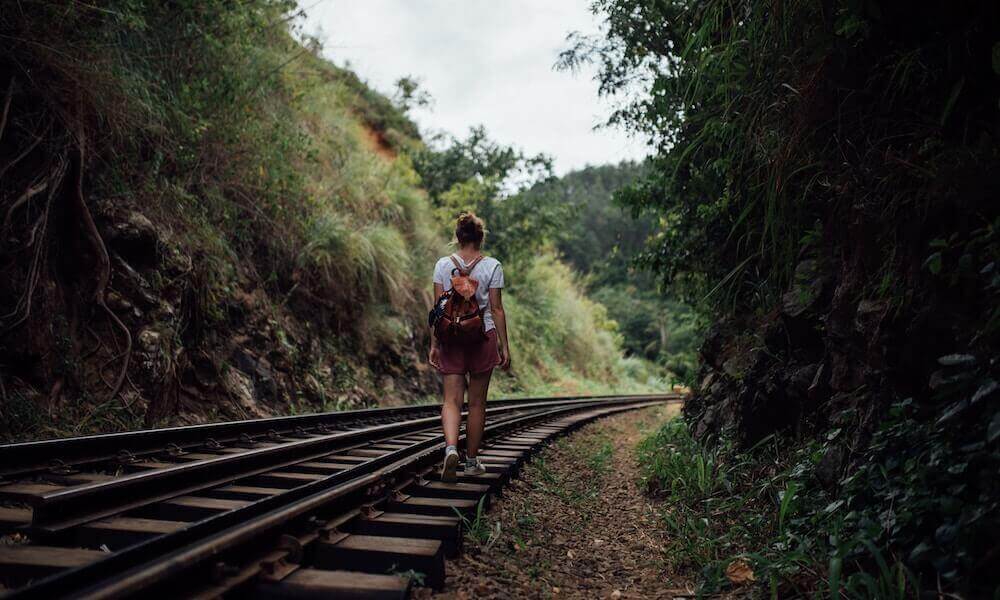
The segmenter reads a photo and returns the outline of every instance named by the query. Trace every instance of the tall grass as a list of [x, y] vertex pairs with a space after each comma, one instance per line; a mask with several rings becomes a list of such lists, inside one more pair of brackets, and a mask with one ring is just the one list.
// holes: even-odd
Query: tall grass
[[732, 487], [719, 447], [710, 448], [697, 443], [689, 434], [686, 424], [681, 419], [674, 419], [663, 426], [659, 431], [643, 440], [636, 448], [644, 488], [653, 493], [664, 493], [688, 503], [704, 501], [719, 493], [729, 491]]

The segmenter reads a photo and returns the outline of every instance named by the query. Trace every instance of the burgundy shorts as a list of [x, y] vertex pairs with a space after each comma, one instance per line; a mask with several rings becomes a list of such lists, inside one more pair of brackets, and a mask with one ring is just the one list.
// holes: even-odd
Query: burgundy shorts
[[440, 347], [439, 361], [440, 363], [439, 372], [443, 374], [454, 374], [481, 373], [489, 371], [500, 364], [496, 330], [492, 329], [486, 333], [487, 339], [475, 345], [449, 347], [445, 344]]

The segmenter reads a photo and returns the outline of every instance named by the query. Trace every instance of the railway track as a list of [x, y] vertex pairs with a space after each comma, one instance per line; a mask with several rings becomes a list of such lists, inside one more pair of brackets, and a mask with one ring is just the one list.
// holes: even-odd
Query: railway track
[[13, 598], [205, 597], [297, 597], [406, 598], [413, 580], [438, 588], [444, 581], [444, 556], [459, 553], [463, 519], [496, 494], [531, 454], [552, 438], [589, 420], [616, 412], [664, 402], [681, 402], [677, 394], [502, 400], [490, 402], [483, 458], [488, 473], [450, 483], [440, 482], [435, 468], [443, 447], [438, 405], [328, 413], [133, 432], [0, 446], [0, 532], [7, 535], [0, 551], [0, 591]]

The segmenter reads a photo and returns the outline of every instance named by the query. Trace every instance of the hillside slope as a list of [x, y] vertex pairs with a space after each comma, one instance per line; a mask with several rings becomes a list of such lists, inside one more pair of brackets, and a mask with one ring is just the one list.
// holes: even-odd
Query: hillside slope
[[[407, 155], [423, 146], [416, 126], [390, 100], [367, 87], [357, 75], [320, 58], [318, 45], [293, 39], [295, 2], [255, 0], [234, 7], [225, 2], [137, 3], [122, 0], [100, 8], [40, 1], [0, 15], [0, 83], [4, 106], [0, 134], [0, 215], [3, 219], [0, 289], [0, 439], [20, 439], [190, 422], [417, 401], [437, 391], [437, 379], [424, 362], [430, 265], [447, 247], [447, 228], [434, 212]], [[618, 364], [597, 365], [594, 357], [620, 356], [615, 336], [598, 339], [604, 351], [594, 354], [586, 345], [569, 358], [549, 339], [560, 373], [547, 373], [528, 355], [507, 390], [520, 391], [562, 378], [619, 377]], [[571, 304], [580, 296], [568, 272], [558, 292]]]

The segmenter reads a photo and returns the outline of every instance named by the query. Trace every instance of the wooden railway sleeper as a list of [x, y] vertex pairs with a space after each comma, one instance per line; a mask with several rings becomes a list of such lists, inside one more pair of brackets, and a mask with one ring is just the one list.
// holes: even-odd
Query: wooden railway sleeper
[[[330, 521], [315, 521], [313, 525], [322, 525], [303, 537], [295, 538], [298, 543], [293, 549], [280, 546], [257, 559], [263, 561], [256, 573], [264, 573], [260, 581], [273, 577], [284, 580], [297, 571], [311, 571], [310, 576], [324, 578], [344, 571], [324, 571], [315, 569], [308, 559], [302, 560], [305, 546], [323, 548], [326, 557], [352, 555], [352, 560], [377, 555], [382, 562], [400, 558], [412, 559], [430, 568], [434, 582], [443, 581], [443, 568], [437, 570], [435, 541], [444, 552], [452, 531], [461, 526], [455, 510], [467, 516], [474, 514], [479, 499], [486, 498], [496, 491], [496, 481], [513, 471], [543, 444], [576, 428], [584, 419], [564, 419], [506, 431], [500, 438], [491, 439], [484, 451], [487, 473], [486, 481], [467, 480], [455, 485], [434, 481], [433, 468], [426, 470], [427, 461], [387, 473], [384, 481], [368, 490], [369, 502], [363, 507]], [[217, 509], [222, 506], [202, 506], [213, 499], [190, 497], [180, 504], [186, 508]], [[430, 458], [429, 445], [437, 434], [415, 433], [405, 437], [425, 437], [424, 461]], [[398, 572], [405, 571], [405, 564], [393, 562], [388, 565]], [[341, 564], [334, 560], [335, 569], [351, 568], [351, 563]], [[394, 440], [385, 439], [370, 445], [391, 444]], [[332, 454], [313, 461], [336, 460]], [[458, 491], [469, 498], [456, 498], [452, 490]], [[437, 495], [438, 489], [449, 491], [444, 498]], [[283, 466], [289, 472], [294, 472], [294, 465]], [[353, 562], [355, 570], [363, 563]], [[241, 574], [251, 567], [243, 566]], [[297, 547], [300, 553], [290, 552]], [[222, 575], [233, 574], [231, 569]]]

